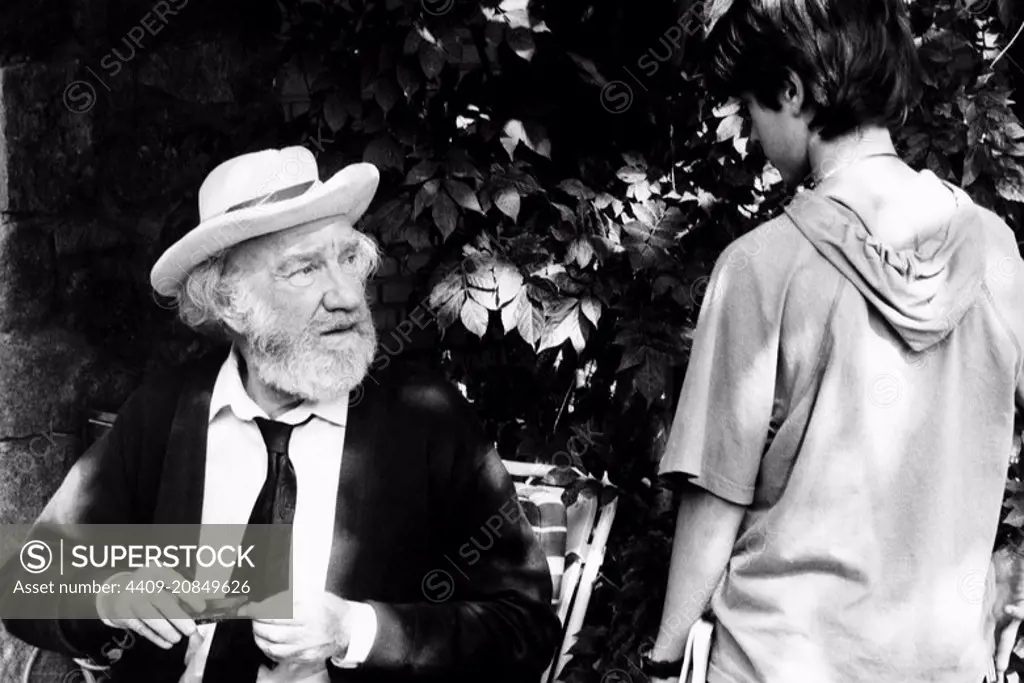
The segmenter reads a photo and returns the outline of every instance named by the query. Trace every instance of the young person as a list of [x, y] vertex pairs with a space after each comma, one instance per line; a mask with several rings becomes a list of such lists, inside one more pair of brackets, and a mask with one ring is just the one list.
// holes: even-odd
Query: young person
[[645, 665], [655, 682], [675, 681], [688, 630], [707, 612], [715, 627], [707, 679], [709, 683], [959, 683], [982, 680], [991, 665], [997, 638], [1019, 614], [1010, 603], [1011, 563], [1006, 552], [992, 554], [1014, 432], [1015, 409], [1024, 397], [1021, 374], [1024, 323], [1024, 269], [1013, 233], [1001, 219], [931, 172], [913, 170], [897, 156], [891, 134], [914, 104], [919, 67], [903, 0], [737, 0], [721, 14], [707, 37], [708, 74], [712, 91], [740, 98], [752, 122], [752, 137], [789, 184], [808, 183], [781, 215], [732, 243], [716, 263], [702, 308], [673, 426], [660, 471], [683, 487], [662, 621]]

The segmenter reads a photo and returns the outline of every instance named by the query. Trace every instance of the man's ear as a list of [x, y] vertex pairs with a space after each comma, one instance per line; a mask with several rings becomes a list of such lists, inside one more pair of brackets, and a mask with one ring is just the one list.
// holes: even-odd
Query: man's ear
[[779, 102], [786, 111], [794, 115], [799, 115], [804, 112], [807, 92], [804, 84], [802, 80], [792, 69], [788, 69], [786, 78], [783, 84], [779, 97]]
[[226, 329], [230, 336], [241, 338], [246, 327], [246, 322], [233, 305], [228, 305], [228, 301], [224, 303], [220, 310], [220, 322]]
[[221, 299], [219, 309], [220, 322], [230, 334], [240, 335], [244, 322], [237, 316], [234, 308], [228, 299], [232, 296], [227, 290], [233, 290], [238, 287], [241, 278], [235, 269], [234, 264], [225, 263], [221, 272], [222, 286], [230, 282], [231, 286], [221, 290], [220, 295]]

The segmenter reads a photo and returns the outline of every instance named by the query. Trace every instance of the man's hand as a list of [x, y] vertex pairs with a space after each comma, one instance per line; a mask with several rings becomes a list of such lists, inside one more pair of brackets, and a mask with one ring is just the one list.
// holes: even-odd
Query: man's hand
[[352, 604], [329, 591], [314, 599], [295, 598], [292, 619], [271, 619], [252, 616], [261, 612], [265, 613], [269, 604], [280, 599], [275, 595], [261, 603], [246, 605], [239, 611], [238, 615], [252, 618], [255, 642], [271, 660], [298, 665], [320, 663], [332, 657], [345, 655], [351, 638], [347, 617]]
[[[183, 608], [183, 600], [196, 613], [202, 611], [206, 601], [194, 594], [173, 594], [168, 591], [175, 582], [181, 583], [185, 581], [179, 574], [167, 568], [144, 568], [120, 576], [119, 582], [122, 586], [116, 593], [98, 595], [97, 606], [100, 616], [115, 628], [126, 629], [138, 634], [162, 648], [168, 649], [180, 641], [182, 636], [190, 636], [196, 631], [196, 625]], [[160, 592], [130, 592], [123, 589], [129, 583], [151, 582], [161, 582], [166, 589]]]
[[1024, 557], [1004, 548], [993, 553], [990, 578], [991, 582], [991, 618], [994, 623], [995, 645], [995, 653], [994, 658], [997, 677], [1001, 677], [1007, 667], [1011, 652], [1016, 642], [1016, 635], [1022, 619], [1024, 619]]

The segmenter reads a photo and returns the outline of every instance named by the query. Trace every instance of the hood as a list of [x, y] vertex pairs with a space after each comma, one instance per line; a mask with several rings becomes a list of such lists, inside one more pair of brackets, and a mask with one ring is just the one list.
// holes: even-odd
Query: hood
[[914, 351], [922, 351], [942, 341], [960, 322], [982, 292], [984, 261], [980, 241], [975, 232], [980, 222], [980, 210], [962, 189], [944, 182], [957, 198], [957, 208], [948, 220], [940, 224], [918, 226], [915, 232], [923, 236], [916, 248], [894, 249], [873, 236], [887, 234], [883, 226], [871, 224], [861, 217], [870, 215], [868, 211], [858, 211], [858, 207], [816, 191], [804, 191], [784, 211], [824, 258], [838, 269]]

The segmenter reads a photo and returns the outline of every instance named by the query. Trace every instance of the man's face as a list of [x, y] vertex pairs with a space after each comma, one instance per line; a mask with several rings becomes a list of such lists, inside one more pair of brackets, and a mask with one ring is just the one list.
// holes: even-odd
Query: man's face
[[768, 159], [778, 170], [785, 181], [791, 184], [804, 180], [809, 172], [808, 153], [809, 130], [805, 116], [795, 115], [792, 106], [784, 100], [780, 110], [776, 111], [762, 105], [750, 94], [746, 94], [741, 98], [752, 123], [751, 141], [759, 143]]
[[365, 294], [374, 252], [368, 239], [346, 223], [321, 221], [243, 243], [228, 256], [225, 275], [234, 281], [231, 326], [241, 338], [240, 348], [249, 368], [265, 383], [283, 393], [315, 401], [336, 400], [348, 394], [364, 378], [376, 350], [376, 335]]

